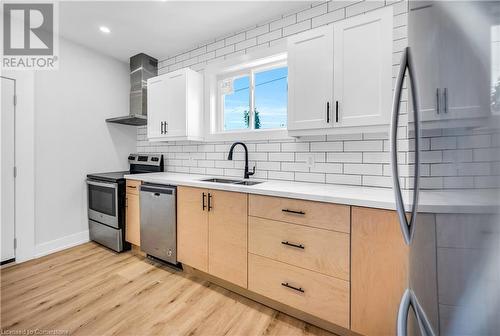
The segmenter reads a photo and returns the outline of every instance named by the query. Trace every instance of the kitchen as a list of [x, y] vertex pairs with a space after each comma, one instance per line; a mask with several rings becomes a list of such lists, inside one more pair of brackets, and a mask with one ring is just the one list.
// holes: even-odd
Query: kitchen
[[188, 2], [59, 2], [54, 7], [56, 69], [31, 71], [2, 68], [2, 208], [1, 331], [6, 332], [45, 332], [88, 335], [122, 334], [285, 335], [494, 335], [499, 326], [495, 313], [500, 303], [498, 255], [500, 243], [498, 214], [499, 154], [500, 7], [498, 2], [401, 1]]

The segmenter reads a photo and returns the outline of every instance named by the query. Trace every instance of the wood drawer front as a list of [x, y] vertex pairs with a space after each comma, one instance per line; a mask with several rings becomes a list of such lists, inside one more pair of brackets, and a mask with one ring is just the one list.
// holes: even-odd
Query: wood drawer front
[[127, 179], [126, 182], [126, 193], [130, 194], [139, 195], [139, 188], [141, 184], [141, 181]]
[[348, 206], [319, 202], [258, 195], [249, 195], [249, 215], [297, 224], [349, 233], [350, 231], [350, 207]]
[[[343, 327], [349, 329], [349, 282], [300, 268], [249, 253], [249, 262], [248, 279], [248, 289], [282, 303]], [[303, 292], [284, 286], [284, 283], [297, 288], [301, 288]]]
[[332, 276], [349, 281], [350, 255], [350, 239], [349, 234], [298, 225], [249, 216], [249, 252], [255, 254]]

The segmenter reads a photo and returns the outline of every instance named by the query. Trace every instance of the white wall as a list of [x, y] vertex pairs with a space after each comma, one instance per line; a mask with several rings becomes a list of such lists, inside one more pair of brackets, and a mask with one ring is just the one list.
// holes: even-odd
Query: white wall
[[59, 71], [36, 71], [34, 89], [35, 103], [35, 255], [42, 255], [66, 246], [74, 245], [88, 239], [87, 208], [85, 177], [87, 173], [123, 170], [128, 169], [127, 157], [136, 147], [135, 127], [105, 123], [106, 118], [125, 115], [129, 112], [128, 100], [130, 87], [128, 64], [100, 54], [74, 43], [60, 39], [60, 58]]

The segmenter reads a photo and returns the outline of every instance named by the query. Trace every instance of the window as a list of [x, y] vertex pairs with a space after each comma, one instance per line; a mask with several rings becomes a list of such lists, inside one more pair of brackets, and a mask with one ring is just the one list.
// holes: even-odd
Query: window
[[286, 63], [282, 62], [260, 65], [257, 67], [249, 68], [220, 77], [218, 81], [219, 95], [218, 114], [222, 124], [220, 128], [221, 131], [228, 131], [285, 129], [287, 124], [287, 113], [288, 71]]

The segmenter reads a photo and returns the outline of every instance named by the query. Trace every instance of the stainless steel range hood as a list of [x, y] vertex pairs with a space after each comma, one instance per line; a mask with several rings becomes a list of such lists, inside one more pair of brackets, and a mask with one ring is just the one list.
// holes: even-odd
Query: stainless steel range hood
[[157, 76], [158, 70], [158, 60], [143, 53], [130, 57], [130, 82], [131, 86], [130, 99], [130, 113], [126, 116], [106, 119], [107, 122], [136, 126], [142, 126], [147, 124], [147, 79], [153, 77]]

